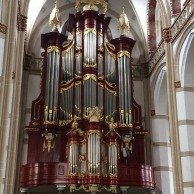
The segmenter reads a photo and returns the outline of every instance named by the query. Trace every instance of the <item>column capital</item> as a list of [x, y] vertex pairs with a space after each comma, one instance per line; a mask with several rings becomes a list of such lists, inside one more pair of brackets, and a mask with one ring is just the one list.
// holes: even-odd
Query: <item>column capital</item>
[[21, 31], [26, 31], [27, 25], [27, 16], [21, 15], [23, 14], [18, 13], [18, 14], [17, 18], [18, 16], [17, 20], [18, 30]]

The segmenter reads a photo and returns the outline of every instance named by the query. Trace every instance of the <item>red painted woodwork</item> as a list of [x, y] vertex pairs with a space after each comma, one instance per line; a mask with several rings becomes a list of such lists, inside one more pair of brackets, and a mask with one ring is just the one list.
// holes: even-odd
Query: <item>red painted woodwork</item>
[[[78, 127], [87, 135], [83, 136], [80, 136], [76, 133], [71, 133], [67, 134], [72, 128], [72, 120], [68, 125], [62, 126], [59, 125], [59, 118], [55, 124], [44, 124], [45, 93], [47, 65], [47, 54], [45, 54], [42, 72], [41, 94], [36, 100], [32, 102], [32, 108], [31, 121], [28, 127], [26, 127], [28, 134], [28, 149], [27, 164], [22, 166], [21, 173], [21, 187], [26, 187], [38, 185], [55, 184], [65, 184], [86, 185], [90, 184], [105, 185], [112, 185], [138, 187], [143, 187], [153, 189], [154, 187], [153, 173], [151, 167], [145, 165], [144, 137], [146, 132], [143, 128], [142, 123], [141, 106], [136, 103], [135, 99], [133, 99], [133, 88], [131, 86], [132, 118], [133, 127], [115, 127], [116, 132], [120, 135], [105, 136], [110, 129], [104, 117], [98, 122], [89, 122], [83, 115], [83, 98], [81, 102], [81, 108], [82, 112], [80, 120], [78, 120]], [[88, 130], [97, 130], [101, 135], [101, 143], [106, 142], [106, 154], [110, 142], [118, 146], [119, 154], [117, 164], [117, 173], [112, 176], [107, 167], [107, 176], [102, 176], [102, 172], [92, 175], [88, 172], [81, 176], [79, 173], [73, 175], [69, 173], [68, 164], [68, 142], [75, 142], [79, 144], [81, 140], [86, 141]], [[79, 12], [74, 15], [70, 14], [69, 19], [64, 26], [61, 34], [57, 32], [52, 32], [42, 35], [42, 39], [41, 46], [47, 51], [48, 46], [56, 46], [62, 50], [67, 48], [62, 47], [63, 43], [67, 38], [64, 34], [68, 31], [73, 33], [75, 36], [75, 30], [84, 31], [85, 28], [94, 28], [103, 35], [103, 44], [106, 36], [112, 37], [108, 26], [111, 18], [92, 10], [89, 11]], [[110, 41], [115, 47], [117, 49], [110, 51], [116, 55], [121, 51], [128, 51], [130, 56], [135, 43], [135, 41], [125, 36], [122, 36], [118, 38]], [[128, 157], [124, 157], [120, 150], [123, 143], [121, 136], [132, 134], [134, 138], [132, 141], [132, 152]], [[45, 133], [52, 133], [55, 135], [54, 142], [54, 147], [49, 151], [42, 150], [45, 138], [43, 135]], [[82, 67], [82, 76], [86, 74], [95, 74], [97, 78], [97, 83], [101, 83], [105, 87], [105, 78], [98, 78], [98, 68], [94, 67]], [[61, 88], [68, 87], [77, 81], [83, 82], [83, 77], [76, 77], [74, 69], [73, 78], [68, 84], [61, 83], [60, 76], [59, 77], [59, 92]], [[105, 58], [105, 51], [101, 50], [99, 52], [97, 45], [96, 54], [100, 54]], [[113, 89], [107, 85], [107, 88], [112, 90], [119, 91], [116, 87]], [[72, 66], [75, 66], [75, 56], [72, 60]], [[117, 96], [117, 114], [119, 111], [118, 98]], [[105, 60], [103, 62], [104, 67], [103, 74], [105, 71]], [[77, 50], [75, 45], [75, 54], [80, 50]], [[80, 51], [83, 56], [83, 47]], [[71, 100], [75, 103], [75, 97]], [[130, 80], [132, 85], [132, 74]], [[74, 116], [74, 109], [71, 114]], [[58, 107], [58, 110], [60, 107], [60, 101]], [[59, 71], [61, 74], [60, 67], [59, 66]], [[102, 158], [100, 162], [104, 162]], [[105, 96], [103, 100], [105, 103]]]
[[102, 179], [99, 177], [86, 176], [82, 177], [83, 176], [77, 177], [69, 177], [68, 172], [67, 163], [36, 163], [32, 164], [27, 164], [22, 166], [21, 179], [20, 183], [21, 187], [26, 187], [38, 185], [59, 184], [57, 185], [64, 184], [73, 184], [74, 181], [84, 185], [87, 184], [91, 184], [114, 185], [123, 186], [138, 187], [142, 187], [152, 189], [155, 187], [153, 177], [153, 172], [151, 167], [146, 165], [128, 165], [130, 166], [123, 165], [119, 167], [118, 173], [118, 177], [107, 177]]
[[137, 187], [142, 187], [147, 188], [154, 189], [155, 187], [153, 176], [153, 172], [151, 167], [146, 165], [131, 165], [127, 166], [125, 165], [121, 165], [118, 172], [118, 185], [127, 185]]
[[68, 176], [67, 163], [59, 163], [61, 162], [56, 163], [52, 162], [53, 163], [48, 163], [44, 162], [46, 163], [36, 163], [23, 165], [21, 171], [21, 179], [20, 183], [21, 187], [25, 187], [37, 185], [56, 184], [64, 184], [68, 183]]

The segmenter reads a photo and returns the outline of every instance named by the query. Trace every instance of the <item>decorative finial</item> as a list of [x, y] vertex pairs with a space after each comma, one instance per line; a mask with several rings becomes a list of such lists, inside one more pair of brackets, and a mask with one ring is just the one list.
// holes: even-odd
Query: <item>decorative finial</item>
[[128, 33], [130, 29], [129, 22], [129, 18], [128, 20], [127, 16], [124, 11], [124, 7], [123, 6], [123, 11], [120, 16], [119, 21], [119, 29], [121, 30], [121, 34], [126, 36], [127, 35], [127, 31]]
[[99, 7], [95, 6], [100, 4], [102, 7], [103, 13], [105, 14], [107, 10], [107, 2], [104, 0], [76, 0], [76, 3], [75, 8], [78, 12], [79, 10], [80, 4], [86, 4], [84, 7], [84, 11], [87, 10], [96, 10], [97, 12], [98, 8]]
[[52, 11], [50, 15], [49, 23], [49, 27], [50, 26], [52, 27], [52, 31], [58, 31], [58, 30], [57, 26], [59, 25], [60, 27], [61, 23], [61, 18], [59, 10], [57, 6], [57, 0], [55, 2], [55, 6]]

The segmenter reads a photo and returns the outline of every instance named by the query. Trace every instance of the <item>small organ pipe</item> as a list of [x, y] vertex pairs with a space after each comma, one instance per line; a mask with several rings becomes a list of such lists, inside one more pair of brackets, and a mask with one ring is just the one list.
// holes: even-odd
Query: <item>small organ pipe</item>
[[[131, 77], [130, 71], [131, 73], [130, 68], [129, 64], [131, 64], [129, 62], [130, 58], [127, 58], [127, 65], [128, 63], [127, 67], [128, 77], [129, 77], [128, 82], [128, 88], [129, 96], [133, 96], [132, 95], [131, 90], [130, 75]], [[131, 97], [129, 99], [129, 110], [131, 110]]]
[[123, 62], [124, 69], [123, 69], [124, 83], [125, 87], [126, 87], [125, 91], [125, 95], [124, 98], [125, 102], [124, 105], [125, 103], [125, 108], [124, 112], [125, 116], [125, 124], [127, 124], [126, 121], [127, 117], [126, 119], [127, 116], [126, 116], [128, 113], [128, 92], [127, 88], [128, 90], [127, 85], [127, 79], [126, 64], [126, 58], [124, 55], [123, 58], [124, 59]]

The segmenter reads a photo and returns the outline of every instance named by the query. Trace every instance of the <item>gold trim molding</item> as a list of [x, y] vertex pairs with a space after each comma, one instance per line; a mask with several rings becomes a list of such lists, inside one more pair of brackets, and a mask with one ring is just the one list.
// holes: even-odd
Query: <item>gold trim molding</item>
[[0, 33], [6, 34], [7, 32], [7, 26], [1, 23], [0, 24]]

